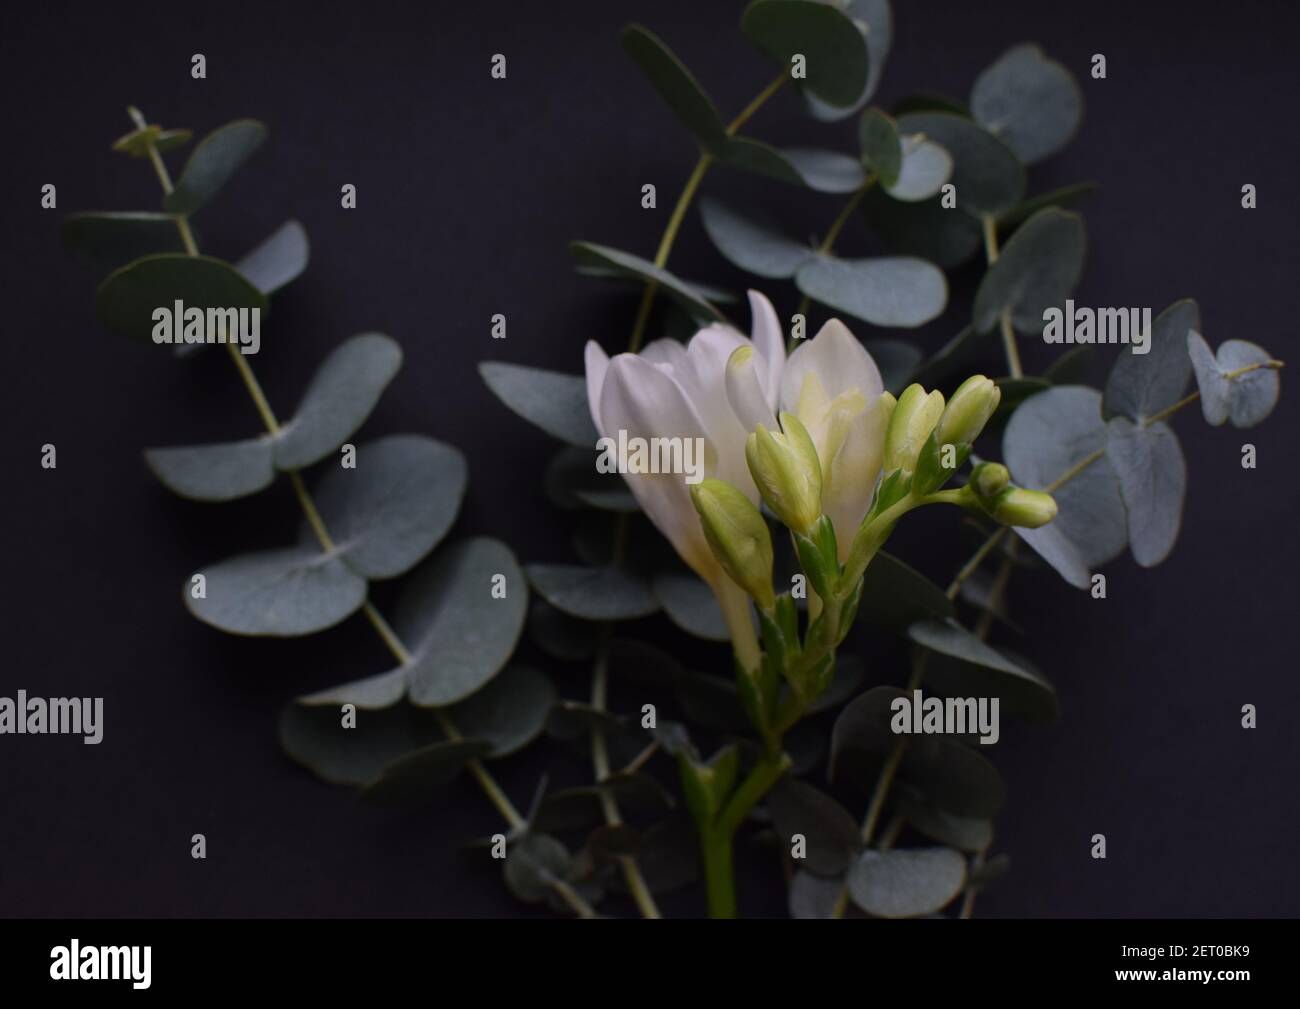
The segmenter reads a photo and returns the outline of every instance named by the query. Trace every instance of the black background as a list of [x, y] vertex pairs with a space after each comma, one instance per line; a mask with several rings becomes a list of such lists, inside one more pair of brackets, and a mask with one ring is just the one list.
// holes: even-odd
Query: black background
[[[475, 362], [489, 356], [577, 372], [586, 338], [618, 350], [630, 329], [636, 293], [575, 275], [563, 244], [576, 236], [650, 254], [694, 154], [621, 51], [616, 32], [629, 19], [648, 23], [693, 69], [729, 116], [773, 73], [737, 32], [740, 3], [658, 0], [540, 4], [33, 5], [7, 15], [0, 50], [5, 112], [4, 368], [4, 646], [0, 694], [105, 696], [107, 731], [98, 748], [67, 737], [0, 736], [0, 915], [498, 915], [520, 913], [484, 858], [459, 855], [457, 842], [497, 829], [492, 812], [468, 780], [423, 811], [375, 811], [316, 781], [280, 755], [273, 728], [280, 703], [299, 693], [385, 668], [388, 659], [360, 620], [313, 639], [275, 643], [228, 638], [190, 619], [177, 598], [184, 575], [206, 561], [287, 541], [298, 520], [287, 486], [227, 507], [184, 503], [167, 494], [141, 464], [140, 448], [253, 434], [258, 420], [230, 366], [213, 354], [182, 364], [104, 334], [93, 318], [94, 276], [58, 247], [57, 217], [76, 209], [153, 209], [159, 196], [148, 166], [108, 152], [134, 102], [155, 122], [205, 131], [240, 115], [264, 119], [272, 141], [198, 220], [205, 249], [235, 258], [289, 216], [302, 220], [314, 245], [310, 271], [279, 297], [254, 368], [284, 414], [328, 349], [356, 331], [384, 330], [402, 342], [407, 363], [364, 432], [425, 431], [456, 444], [470, 457], [471, 487], [457, 531], [500, 535], [526, 560], [569, 560], [573, 519], [544, 502], [539, 477], [554, 444], [501, 407], [477, 378]], [[1294, 590], [1296, 487], [1291, 455], [1298, 410], [1285, 375], [1282, 405], [1260, 430], [1208, 429], [1194, 409], [1177, 418], [1192, 475], [1182, 538], [1171, 560], [1149, 571], [1124, 558], [1109, 567], [1109, 598], [1096, 602], [1043, 571], [1012, 582], [1014, 616], [1032, 632], [1016, 645], [1046, 668], [1060, 691], [1062, 718], [1054, 727], [1006, 726], [997, 757], [1010, 789], [995, 848], [1013, 855], [1013, 871], [977, 908], [987, 916], [1287, 915], [1296, 913]], [[1078, 297], [1083, 304], [1161, 306], [1195, 295], [1211, 342], [1244, 337], [1293, 357], [1297, 134], [1286, 113], [1298, 83], [1294, 4], [896, 2], [895, 44], [877, 102], [926, 88], [965, 96], [975, 75], [1011, 43], [1035, 39], [1079, 76], [1086, 121], [1072, 147], [1031, 174], [1032, 191], [1087, 178], [1103, 186], [1086, 208], [1090, 256]], [[704, 191], [767, 205], [798, 234], [823, 232], [840, 201], [716, 171]], [[750, 126], [763, 139], [853, 149], [854, 124], [813, 124], [792, 94], [781, 94]], [[944, 581], [966, 554], [949, 521], [936, 514], [909, 524], [897, 549]], [[692, 211], [672, 263], [682, 274], [739, 286], [746, 281], [712, 251]], [[742, 909], [776, 915], [785, 905], [769, 855], [742, 854]], [[498, 767], [518, 804], [546, 766], [575, 779], [583, 769], [545, 747]], [[970, 285], [958, 283], [950, 313], [919, 337], [931, 349], [960, 327]], [[659, 618], [632, 630], [698, 650]], [[886, 649], [871, 675], [901, 681], [897, 656]], [[664, 902], [675, 913], [699, 913], [702, 898], [689, 892]], [[509, 315], [509, 341], [489, 341], [492, 313]], [[659, 185], [660, 209], [639, 208], [641, 183]], [[58, 185], [58, 212], [39, 209], [42, 184]], [[1258, 445], [1259, 469], [1240, 469], [1242, 442]], [[358, 186], [358, 210], [339, 209], [339, 186]], [[42, 443], [58, 445], [58, 470], [38, 467]], [[1108, 835], [1108, 860], [1088, 857], [1092, 833]], [[489, 79], [489, 57], [508, 55], [508, 79]], [[773, 284], [778, 310], [788, 317], [798, 296]], [[207, 834], [208, 860], [190, 859], [192, 833]], [[1095, 52], [1108, 56], [1107, 80], [1086, 76]], [[841, 247], [868, 249], [866, 230], [853, 225]], [[1244, 702], [1259, 706], [1258, 730], [1239, 727]], [[190, 79], [192, 53], [207, 55], [208, 80]], [[1245, 182], [1259, 187], [1259, 210], [1239, 207]], [[584, 680], [565, 676], [564, 693], [582, 697]], [[1029, 367], [1049, 357], [1025, 341]]]

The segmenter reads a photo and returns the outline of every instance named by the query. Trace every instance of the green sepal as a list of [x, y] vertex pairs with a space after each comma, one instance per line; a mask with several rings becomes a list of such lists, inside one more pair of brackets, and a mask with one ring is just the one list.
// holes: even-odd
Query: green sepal
[[954, 465], [948, 468], [943, 465], [943, 445], [939, 442], [937, 429], [930, 436], [918, 456], [916, 470], [912, 483], [912, 492], [919, 496], [927, 495], [941, 488], [964, 463], [970, 457], [971, 447], [969, 443], [956, 443], [952, 446], [955, 451]]
[[806, 672], [807, 681], [806, 692], [807, 697], [810, 702], [820, 696], [829, 686], [833, 679], [835, 667], [835, 655], [831, 653], [825, 656]]
[[868, 522], [893, 505], [904, 498], [910, 490], [912, 485], [911, 475], [907, 471], [900, 469], [896, 469], [885, 476], [877, 488], [875, 498], [866, 520]]
[[739, 750], [735, 744], [729, 744], [717, 752], [706, 764], [691, 760], [684, 751], [677, 755], [687, 806], [696, 822], [703, 825], [712, 823], [724, 807], [735, 785], [739, 769]]
[[787, 592], [777, 597], [774, 609], [777, 623], [787, 643], [787, 651], [797, 652], [799, 648], [799, 622], [797, 609], [791, 593]]
[[[818, 542], [814, 538], [793, 532], [794, 541], [801, 567], [814, 591], [823, 598], [828, 597], [838, 574], [838, 564], [832, 560], [830, 564]], [[815, 535], [817, 528], [816, 524], [809, 532]], [[818, 523], [826, 521], [826, 517], [822, 516]]]
[[863, 593], [863, 580], [859, 579], [857, 583], [852, 589], [842, 605], [837, 645], [844, 640], [856, 620]]

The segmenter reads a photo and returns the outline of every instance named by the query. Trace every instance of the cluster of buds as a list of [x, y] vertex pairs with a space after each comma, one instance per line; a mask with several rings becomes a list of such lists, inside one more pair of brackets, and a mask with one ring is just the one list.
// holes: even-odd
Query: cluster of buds
[[941, 490], [969, 458], [971, 446], [1000, 404], [1000, 389], [986, 376], [967, 379], [946, 403], [942, 394], [912, 384], [895, 401], [887, 392], [881, 396], [883, 442], [871, 470], [853, 474], [871, 503], [845, 551], [822, 504], [825, 466], [804, 423], [793, 413], [781, 412], [776, 430], [759, 423], [746, 441], [746, 462], [764, 504], [790, 532], [808, 588], [809, 621], [802, 637], [792, 591], [778, 594], [772, 586], [773, 546], [767, 519], [745, 493], [720, 479], [706, 479], [690, 491], [710, 548], [725, 573], [753, 599], [759, 611], [764, 649], [759, 668], [741, 671], [742, 698], [760, 732], [776, 738], [830, 682], [835, 650], [852, 625], [861, 593], [863, 573], [903, 513], [932, 502], [956, 504], [1004, 524], [1033, 528], [1051, 521], [1057, 508], [1049, 494], [1015, 487], [1005, 466], [984, 462], [974, 467], [967, 485], [955, 490]]

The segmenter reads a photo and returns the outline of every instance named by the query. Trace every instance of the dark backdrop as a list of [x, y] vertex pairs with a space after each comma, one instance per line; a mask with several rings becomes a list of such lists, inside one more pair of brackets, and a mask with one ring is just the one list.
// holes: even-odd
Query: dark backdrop
[[[497, 829], [492, 813], [468, 781], [424, 811], [374, 811], [317, 782], [280, 755], [273, 730], [279, 705], [294, 694], [386, 667], [387, 658], [359, 620], [308, 641], [232, 640], [188, 618], [177, 597], [183, 576], [205, 561], [285, 541], [297, 520], [286, 486], [236, 505], [205, 507], [171, 498], [142, 466], [140, 448], [254, 433], [258, 420], [229, 366], [213, 355], [184, 365], [106, 335], [93, 319], [94, 276], [59, 249], [56, 220], [68, 210], [153, 208], [158, 192], [147, 166], [108, 153], [134, 102], [155, 121], [204, 131], [239, 115], [263, 118], [272, 140], [199, 222], [207, 249], [235, 257], [290, 215], [304, 221], [314, 245], [310, 271], [277, 300], [271, 331], [254, 363], [278, 408], [286, 413], [326, 350], [351, 333], [378, 328], [402, 342], [407, 364], [365, 430], [432, 432], [469, 456], [472, 482], [458, 531], [498, 534], [528, 560], [569, 559], [572, 518], [546, 505], [538, 482], [552, 443], [501, 408], [476, 377], [475, 362], [489, 355], [576, 372], [587, 337], [617, 349], [629, 331], [636, 295], [573, 274], [563, 242], [577, 236], [650, 254], [693, 151], [621, 53], [616, 32], [628, 20], [645, 21], [680, 53], [730, 115], [772, 74], [737, 33], [739, 3], [649, 0], [546, 4], [32, 5], [8, 12], [0, 50], [5, 110], [4, 395], [5, 643], [0, 692], [106, 697], [106, 740], [96, 748], [62, 737], [0, 737], [0, 912], [9, 915], [495, 915], [517, 913], [489, 864], [457, 854], [458, 841]], [[1148, 572], [1126, 558], [1111, 565], [1109, 599], [1095, 602], [1046, 573], [1015, 580], [1011, 605], [1031, 634], [1014, 644], [1042, 664], [1060, 688], [1062, 720], [1049, 728], [1006, 727], [997, 758], [1011, 790], [996, 847], [1013, 855], [1013, 873], [979, 903], [981, 915], [1283, 915], [1296, 913], [1294, 589], [1296, 488], [1291, 452], [1299, 410], [1285, 378], [1283, 404], [1260, 430], [1208, 429], [1193, 410], [1178, 418], [1192, 473], [1182, 539], [1169, 562]], [[896, 40], [879, 101], [927, 88], [965, 96], [976, 73], [1013, 42], [1036, 39], [1080, 76], [1087, 116], [1074, 145], [1031, 176], [1034, 190], [1088, 178], [1103, 186], [1085, 209], [1091, 252], [1079, 296], [1085, 304], [1162, 306], [1195, 295], [1212, 343], [1239, 336], [1293, 357], [1297, 133], [1284, 113], [1297, 89], [1294, 4], [958, 2], [896, 3]], [[717, 172], [705, 189], [763, 199], [800, 233], [823, 230], [839, 202]], [[753, 122], [759, 137], [851, 148], [854, 125], [816, 126], [786, 93]], [[933, 517], [910, 524], [903, 549], [938, 579], [959, 557], [948, 523]], [[712, 252], [692, 211], [673, 262], [685, 274], [739, 286], [745, 280]], [[745, 856], [745, 909], [779, 914], [783, 901], [765, 857]], [[559, 759], [545, 748], [499, 768], [516, 802], [524, 803], [540, 770]], [[958, 328], [970, 294], [958, 285], [951, 314], [920, 337], [931, 349]], [[491, 343], [487, 319], [508, 314], [509, 342]], [[661, 210], [640, 210], [639, 186], [658, 184]], [[1238, 713], [1246, 701], [1259, 706], [1259, 729], [1242, 731]], [[58, 185], [58, 213], [37, 207], [43, 183]], [[1086, 77], [1092, 53], [1107, 54], [1108, 80]], [[1241, 442], [1258, 445], [1259, 469], [1239, 468]], [[1092, 833], [1108, 835], [1109, 859], [1087, 857]], [[507, 53], [509, 79], [491, 81], [488, 59]], [[38, 468], [43, 442], [58, 445], [58, 470]], [[207, 834], [208, 860], [190, 860], [189, 836]], [[1259, 210], [1239, 208], [1244, 182], [1259, 187]], [[208, 80], [188, 76], [193, 52], [208, 56]], [[339, 187], [359, 188], [358, 210], [340, 210]], [[679, 914], [700, 910], [690, 893], [666, 903]], [[789, 287], [772, 288], [783, 315], [794, 309]]]

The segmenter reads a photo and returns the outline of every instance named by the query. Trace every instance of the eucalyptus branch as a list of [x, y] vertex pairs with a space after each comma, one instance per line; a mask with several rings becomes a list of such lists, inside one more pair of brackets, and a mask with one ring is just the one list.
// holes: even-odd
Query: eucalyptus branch
[[[832, 252], [842, 230], [845, 225], [867, 194], [876, 184], [878, 176], [873, 172], [868, 174], [862, 185], [855, 190], [835, 218], [818, 247], [818, 252], [824, 255]], [[811, 305], [811, 298], [805, 294], [801, 299], [796, 310], [796, 315], [806, 315]]]

